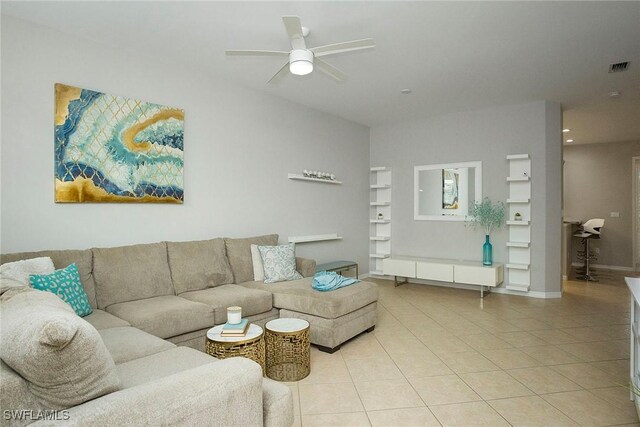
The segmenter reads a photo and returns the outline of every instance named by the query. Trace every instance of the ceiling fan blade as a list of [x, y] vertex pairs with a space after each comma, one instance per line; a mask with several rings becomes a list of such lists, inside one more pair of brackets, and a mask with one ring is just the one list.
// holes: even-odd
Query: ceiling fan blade
[[346, 74], [341, 71], [333, 66], [322, 60], [318, 58], [314, 58], [314, 66], [320, 71], [326, 74], [331, 77], [338, 82], [344, 82], [347, 78]]
[[288, 56], [290, 52], [278, 51], [256, 50], [228, 50], [225, 52], [227, 56]]
[[273, 84], [277, 83], [284, 77], [289, 74], [290, 74], [289, 67], [289, 62], [286, 62], [281, 68], [267, 83], [268, 84]]
[[300, 18], [297, 16], [283, 16], [282, 19], [289, 37], [291, 43], [292, 49], [306, 49], [306, 45], [303, 34]]
[[316, 47], [308, 49], [313, 52], [315, 57], [319, 57], [342, 53], [355, 51], [374, 48], [375, 46], [373, 39], [364, 39], [360, 40], [357, 40]]

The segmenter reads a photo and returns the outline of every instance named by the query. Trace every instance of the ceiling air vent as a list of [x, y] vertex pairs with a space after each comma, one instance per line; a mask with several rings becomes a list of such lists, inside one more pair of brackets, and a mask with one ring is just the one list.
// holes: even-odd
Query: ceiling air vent
[[626, 62], [615, 63], [610, 65], [609, 68], [609, 73], [613, 73], [626, 71], [630, 65], [630, 61], [624, 61]]

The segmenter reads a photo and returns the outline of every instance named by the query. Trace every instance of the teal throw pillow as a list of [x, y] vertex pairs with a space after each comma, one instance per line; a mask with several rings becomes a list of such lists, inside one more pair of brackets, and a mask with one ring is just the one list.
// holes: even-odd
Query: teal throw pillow
[[300, 279], [304, 278], [296, 271], [295, 248], [292, 242], [291, 244], [278, 246], [257, 246], [263, 262], [264, 272], [264, 284]]
[[56, 295], [71, 306], [78, 315], [83, 317], [92, 313], [92, 308], [89, 302], [88, 297], [82, 286], [77, 265], [74, 263], [63, 269], [57, 270], [50, 274], [46, 275], [31, 275], [30, 280], [31, 286], [35, 289], [50, 292]]

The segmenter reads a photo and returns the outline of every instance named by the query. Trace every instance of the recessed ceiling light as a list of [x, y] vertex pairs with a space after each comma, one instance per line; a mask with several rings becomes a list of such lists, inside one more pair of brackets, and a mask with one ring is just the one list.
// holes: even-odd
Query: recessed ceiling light
[[402, 88], [401, 93], [407, 95], [405, 94], [409, 94], [413, 91], [411, 89], [405, 88], [406, 89], [403, 89]]
[[566, 133], [572, 131], [570, 130], [572, 129], [566, 128], [561, 131], [564, 133]]
[[567, 139], [566, 141], [567, 143], [571, 143], [575, 141], [572, 139]]

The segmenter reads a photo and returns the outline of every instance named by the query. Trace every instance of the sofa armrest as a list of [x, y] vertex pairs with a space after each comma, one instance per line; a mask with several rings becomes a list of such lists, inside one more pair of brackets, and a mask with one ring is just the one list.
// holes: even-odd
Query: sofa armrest
[[304, 277], [309, 277], [314, 275], [316, 271], [316, 261], [312, 259], [300, 258], [302, 257], [296, 257], [296, 270]]
[[191, 369], [153, 381], [109, 394], [69, 409], [67, 421], [40, 421], [32, 425], [97, 426], [190, 425], [251, 426], [263, 426], [263, 414], [262, 370], [258, 364], [246, 358], [230, 358]]

